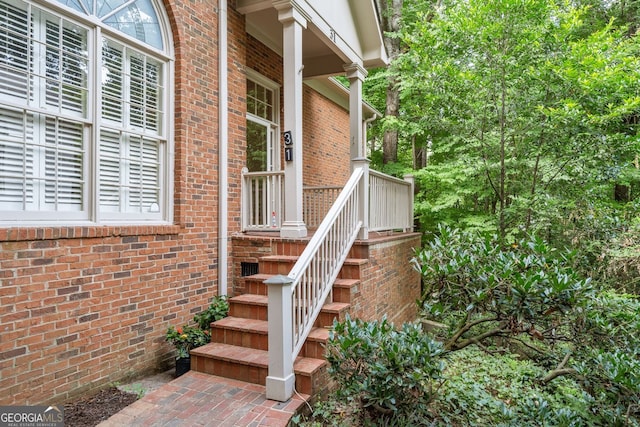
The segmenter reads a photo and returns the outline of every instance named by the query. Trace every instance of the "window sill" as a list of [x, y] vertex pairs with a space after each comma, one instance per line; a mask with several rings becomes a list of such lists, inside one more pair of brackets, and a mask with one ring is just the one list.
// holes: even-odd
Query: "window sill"
[[94, 225], [72, 226], [17, 226], [0, 227], [0, 241], [20, 241], [43, 240], [66, 239], [97, 238], [108, 237], [152, 235], [172, 235], [179, 234], [182, 228], [178, 225]]

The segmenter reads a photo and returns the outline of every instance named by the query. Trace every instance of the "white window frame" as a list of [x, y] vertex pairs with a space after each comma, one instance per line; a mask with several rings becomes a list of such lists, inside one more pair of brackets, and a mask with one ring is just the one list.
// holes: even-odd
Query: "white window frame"
[[[174, 131], [173, 127], [174, 109], [173, 89], [174, 81], [174, 59], [173, 45], [165, 9], [158, 0], [150, 0], [157, 15], [160, 26], [164, 50], [158, 49], [114, 29], [103, 23], [97, 17], [85, 15], [60, 3], [26, 0], [21, 1], [5, 0], [9, 4], [26, 6], [27, 10], [37, 8], [86, 29], [89, 67], [87, 74], [87, 112], [85, 118], [73, 117], [73, 121], [84, 123], [85, 142], [82, 163], [84, 182], [82, 204], [84, 208], [78, 212], [21, 210], [17, 211], [3, 210], [0, 206], [0, 226], [80, 225], [137, 224], [169, 224], [173, 222]], [[122, 213], [117, 215], [100, 213], [99, 168], [100, 160], [99, 137], [101, 130], [109, 126], [101, 121], [101, 84], [100, 79], [102, 64], [100, 60], [102, 56], [101, 45], [103, 38], [110, 39], [159, 62], [161, 66], [162, 80], [159, 84], [163, 91], [158, 100], [162, 113], [158, 135], [152, 136], [158, 143], [159, 157], [159, 212]], [[67, 114], [53, 113], [25, 107], [25, 103], [14, 103], [8, 96], [0, 95], [0, 108], [16, 108], [24, 112], [43, 113], [38, 117], [43, 117], [66, 118]], [[130, 128], [121, 130], [137, 135], [144, 136], [144, 131], [136, 132]], [[34, 136], [34, 142], [39, 143], [38, 139]], [[42, 21], [36, 25], [44, 25]]]
[[246, 119], [255, 122], [268, 128], [271, 150], [267, 146], [267, 170], [274, 171], [280, 170], [281, 166], [281, 147], [279, 135], [280, 123], [280, 85], [259, 73], [251, 69], [246, 69], [246, 79], [251, 81], [272, 91], [274, 96], [273, 105], [273, 117], [271, 121], [255, 115], [247, 111]]

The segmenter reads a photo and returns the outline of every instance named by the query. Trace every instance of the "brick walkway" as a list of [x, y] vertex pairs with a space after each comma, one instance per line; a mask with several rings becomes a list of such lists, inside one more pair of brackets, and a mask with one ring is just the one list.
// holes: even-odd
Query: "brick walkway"
[[173, 427], [182, 426], [241, 427], [274, 426], [284, 427], [300, 407], [306, 403], [297, 395], [285, 403], [265, 399], [265, 386], [246, 383], [192, 371], [189, 372], [155, 390], [100, 424], [99, 427], [147, 426], [153, 427], [162, 426]]

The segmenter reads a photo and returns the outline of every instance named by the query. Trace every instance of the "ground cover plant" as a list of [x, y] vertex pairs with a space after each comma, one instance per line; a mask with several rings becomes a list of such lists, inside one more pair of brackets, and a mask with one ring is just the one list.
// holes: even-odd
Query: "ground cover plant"
[[531, 238], [502, 246], [497, 236], [491, 237], [441, 226], [412, 262], [424, 278], [424, 294], [420, 303], [425, 318], [443, 325], [434, 331], [424, 331], [418, 323], [395, 328], [386, 322], [363, 322], [350, 319], [336, 324], [327, 351], [332, 373], [339, 387], [336, 396], [320, 405], [308, 425], [383, 425], [620, 426], [640, 426], [640, 302], [638, 297], [608, 288], [585, 278], [573, 267], [575, 253], [550, 247], [543, 239]]

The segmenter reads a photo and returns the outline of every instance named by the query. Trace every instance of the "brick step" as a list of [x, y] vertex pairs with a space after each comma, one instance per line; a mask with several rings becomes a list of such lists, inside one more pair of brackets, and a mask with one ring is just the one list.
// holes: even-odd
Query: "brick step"
[[300, 354], [305, 357], [324, 359], [326, 344], [329, 338], [329, 328], [324, 328], [314, 327], [311, 331], [301, 349]]
[[268, 274], [273, 275], [280, 274], [285, 276], [289, 273], [299, 257], [295, 255], [269, 255], [260, 257], [259, 262], [259, 272], [263, 274]]
[[[260, 320], [267, 320], [268, 316], [268, 295], [244, 294], [229, 299], [229, 316]], [[358, 295], [360, 281], [355, 279], [336, 279], [333, 289], [333, 302], [340, 303], [350, 304], [354, 298]]]
[[360, 294], [360, 289], [361, 281], [358, 279], [345, 279], [339, 278], [334, 281], [333, 290], [333, 298], [332, 298], [334, 302], [353, 303], [354, 299]]
[[351, 258], [347, 258], [344, 263], [338, 275], [338, 278], [347, 279], [361, 279], [361, 268], [362, 268], [369, 263], [369, 259]]
[[285, 240], [274, 243], [273, 249], [274, 253], [284, 255], [299, 256], [304, 250], [309, 243], [309, 239], [303, 239], [299, 240], [298, 239], [294, 240]]
[[234, 317], [240, 317], [248, 319], [267, 320], [268, 305], [268, 299], [267, 295], [253, 294], [245, 294], [233, 297], [228, 300], [229, 304], [229, 311], [228, 315]]
[[[230, 315], [211, 324], [211, 341], [257, 349], [268, 350], [268, 324], [267, 320], [240, 317]], [[335, 319], [339, 321], [344, 321], [351, 305], [347, 303], [332, 303], [324, 304], [320, 313], [314, 324], [315, 328], [328, 328], [332, 326]], [[256, 297], [266, 299], [266, 297], [260, 296], [251, 296], [250, 300], [255, 300]], [[266, 303], [263, 299], [264, 307], [261, 308], [267, 309]]]
[[331, 302], [323, 305], [322, 309], [317, 318], [313, 326], [320, 328], [331, 327], [333, 324], [334, 320], [338, 320], [340, 322], [346, 320], [346, 314], [348, 313], [351, 306], [349, 303]]
[[[267, 275], [267, 276], [280, 274], [286, 276], [290, 272], [298, 258], [299, 257], [294, 256], [269, 255], [260, 258], [259, 267], [260, 274], [244, 277], [245, 281], [250, 277]], [[339, 278], [350, 279], [358, 279], [361, 277], [360, 272], [362, 267], [370, 262], [368, 259], [353, 258], [347, 258], [344, 263], [338, 275]], [[244, 292], [250, 292], [246, 288]]]
[[348, 254], [349, 259], [350, 258], [355, 258], [368, 259], [369, 257], [369, 246], [367, 245], [359, 244], [356, 242], [351, 248]]
[[[351, 296], [357, 296], [360, 292], [360, 267], [368, 263], [368, 260], [362, 260], [348, 259], [349, 263], [345, 262], [334, 284], [334, 295], [333, 300], [339, 302], [351, 302]], [[261, 273], [241, 278], [242, 284], [236, 287], [245, 294], [268, 295], [267, 285], [263, 282], [275, 274]], [[336, 293], [340, 294], [336, 299]]]
[[249, 319], [229, 316], [212, 323], [211, 328], [211, 340], [212, 342], [263, 350], [268, 350], [268, 324], [266, 320]]
[[[256, 384], [265, 385], [268, 372], [268, 351], [217, 343], [211, 343], [204, 346], [191, 350], [191, 369], [196, 371]], [[328, 364], [325, 360], [303, 357], [298, 357], [294, 364], [294, 372], [296, 376], [296, 390], [301, 393], [314, 395], [326, 386]]]

